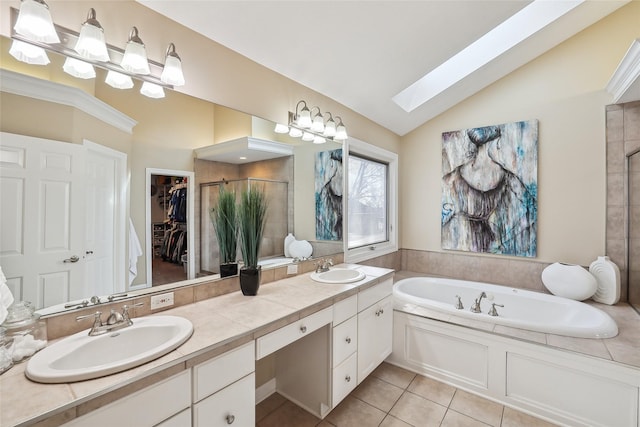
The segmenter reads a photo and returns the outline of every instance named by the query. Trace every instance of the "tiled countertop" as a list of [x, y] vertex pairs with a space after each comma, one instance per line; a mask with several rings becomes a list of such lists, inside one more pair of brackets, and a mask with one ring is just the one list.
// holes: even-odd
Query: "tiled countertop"
[[[449, 323], [453, 323], [518, 339], [612, 361], [640, 369], [640, 316], [628, 303], [619, 303], [612, 306], [591, 301], [589, 304], [607, 313], [614, 319], [618, 326], [619, 332], [616, 337], [603, 339], [595, 339], [575, 338], [529, 331], [495, 324], [488, 322], [471, 320], [451, 315], [447, 315], [431, 310], [425, 310], [423, 314], [427, 317]], [[409, 277], [426, 276], [425, 274], [402, 270], [394, 274], [395, 281]]]
[[110, 402], [168, 377], [322, 309], [392, 276], [393, 270], [382, 268], [343, 264], [339, 266], [359, 269], [366, 274], [366, 278], [353, 284], [328, 284], [318, 283], [310, 279], [309, 273], [261, 285], [257, 296], [248, 297], [236, 292], [164, 311], [157, 314], [182, 316], [193, 322], [194, 332], [190, 339], [177, 349], [158, 359], [127, 371], [92, 380], [63, 384], [41, 384], [30, 381], [24, 375], [25, 363], [19, 364], [0, 376], [0, 425], [4, 427], [33, 425], [42, 427], [59, 425]]

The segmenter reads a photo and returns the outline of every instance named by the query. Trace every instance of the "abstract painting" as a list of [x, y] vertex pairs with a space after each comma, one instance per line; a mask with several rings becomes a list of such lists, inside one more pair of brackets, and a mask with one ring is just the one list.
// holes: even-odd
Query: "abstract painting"
[[315, 208], [316, 218], [316, 240], [338, 241], [342, 240], [342, 225], [343, 211], [342, 206], [343, 184], [342, 159], [342, 149], [335, 149], [337, 150], [325, 151], [316, 153], [315, 158], [315, 200], [316, 204]]
[[538, 120], [530, 120], [499, 125], [446, 132], [442, 133], [442, 185], [441, 244], [443, 249], [531, 257], [535, 257], [537, 250], [537, 167]]

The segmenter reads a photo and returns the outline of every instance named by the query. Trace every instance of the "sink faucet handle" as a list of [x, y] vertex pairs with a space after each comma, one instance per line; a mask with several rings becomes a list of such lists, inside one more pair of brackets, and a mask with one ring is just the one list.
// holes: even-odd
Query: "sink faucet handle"
[[102, 313], [100, 311], [96, 311], [95, 313], [87, 315], [77, 316], [75, 321], [79, 321], [91, 318], [95, 319], [94, 320], [93, 324], [89, 332], [89, 335], [95, 334], [96, 331], [103, 326], [101, 318]]
[[127, 323], [128, 325], [132, 325], [133, 323], [130, 318], [129, 311], [130, 307], [140, 307], [144, 305], [144, 303], [140, 302], [141, 303], [137, 303], [130, 305], [125, 304], [122, 308], [122, 313], [123, 321]]
[[455, 308], [459, 310], [462, 309], [464, 309], [463, 302], [462, 304], [461, 297], [458, 295], [456, 295], [457, 301], [455, 305]]
[[505, 305], [501, 304], [492, 303], [492, 307], [491, 308], [488, 312], [488, 315], [493, 316], [498, 316], [498, 313], [496, 309], [496, 305], [498, 307], [505, 307], [503, 306]]

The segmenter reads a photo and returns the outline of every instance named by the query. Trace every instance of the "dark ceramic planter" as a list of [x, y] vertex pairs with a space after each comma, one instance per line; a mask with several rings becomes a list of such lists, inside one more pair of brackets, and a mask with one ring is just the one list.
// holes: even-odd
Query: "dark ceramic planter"
[[253, 296], [257, 295], [258, 289], [260, 285], [261, 273], [261, 265], [257, 269], [241, 268], [239, 274], [240, 285], [243, 295], [249, 296]]
[[225, 264], [220, 264], [220, 277], [222, 278], [232, 276], [234, 276], [238, 274], [238, 264], [236, 263], [227, 263]]

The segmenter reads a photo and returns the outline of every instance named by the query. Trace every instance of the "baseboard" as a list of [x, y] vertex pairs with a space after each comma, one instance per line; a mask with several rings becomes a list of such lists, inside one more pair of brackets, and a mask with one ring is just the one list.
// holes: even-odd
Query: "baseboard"
[[276, 380], [277, 379], [273, 378], [260, 386], [255, 390], [255, 403], [257, 404], [261, 402], [267, 398], [271, 395], [276, 392]]

